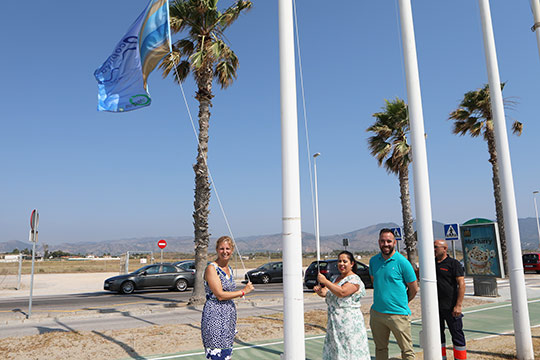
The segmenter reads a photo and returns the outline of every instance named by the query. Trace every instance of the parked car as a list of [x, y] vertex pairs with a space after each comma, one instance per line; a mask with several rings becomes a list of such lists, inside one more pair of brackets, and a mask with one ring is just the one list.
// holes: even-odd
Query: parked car
[[529, 253], [527, 254], [523, 254], [522, 257], [524, 269], [525, 272], [530, 271], [535, 271], [540, 274], [540, 253]]
[[166, 288], [179, 291], [184, 291], [189, 287], [193, 287], [195, 279], [195, 272], [185, 270], [168, 263], [149, 265], [145, 266], [131, 273], [112, 277], [105, 280], [104, 285], [104, 290], [115, 291], [125, 294], [130, 294], [137, 290], [156, 288]]
[[253, 270], [248, 271], [245, 276], [246, 281], [250, 280], [254, 283], [264, 283], [264, 284], [272, 282], [283, 282], [283, 264], [280, 260], [279, 262], [272, 262], [264, 264]]
[[187, 271], [191, 270], [195, 270], [195, 260], [184, 260], [173, 263], [172, 264], [184, 270], [188, 270]]
[[[337, 265], [337, 259], [333, 259], [329, 260], [322, 260], [319, 262], [315, 261], [311, 263], [305, 272], [304, 283], [308, 289], [312, 289], [317, 283], [317, 264], [319, 263], [320, 270], [321, 274], [324, 274], [326, 278], [333, 281], [340, 274]], [[371, 288], [373, 287], [370, 275], [369, 274], [369, 266], [362, 263], [356, 260], [357, 265], [357, 269], [356, 274], [360, 277], [366, 288]]]
[[[173, 263], [172, 264], [182, 269], [187, 271], [191, 271], [195, 272], [195, 260], [184, 260]], [[209, 261], [208, 260], [207, 265], [211, 262]]]

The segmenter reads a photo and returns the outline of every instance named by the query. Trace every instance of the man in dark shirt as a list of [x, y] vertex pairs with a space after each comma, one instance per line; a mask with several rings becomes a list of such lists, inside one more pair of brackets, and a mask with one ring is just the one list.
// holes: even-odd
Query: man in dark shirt
[[464, 272], [461, 263], [447, 255], [448, 246], [445, 240], [436, 240], [434, 243], [434, 249], [436, 261], [437, 288], [438, 292], [439, 312], [440, 328], [443, 360], [446, 359], [445, 328], [445, 321], [452, 337], [454, 356], [455, 360], [467, 359], [465, 336], [463, 332], [462, 313], [462, 304], [465, 292]]

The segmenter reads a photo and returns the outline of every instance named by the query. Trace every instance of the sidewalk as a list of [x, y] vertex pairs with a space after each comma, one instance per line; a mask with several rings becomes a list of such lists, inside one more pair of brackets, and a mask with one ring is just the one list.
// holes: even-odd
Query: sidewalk
[[[103, 286], [104, 280], [110, 277], [118, 275], [118, 272], [113, 272], [109, 273], [73, 273], [51, 274], [35, 274], [33, 285], [33, 296], [44, 296], [59, 295], [76, 294], [98, 292], [104, 291]], [[0, 298], [5, 298], [28, 297], [30, 292], [31, 275], [21, 275], [21, 290], [14, 289], [16, 285], [6, 289], [0, 287]], [[8, 285], [16, 284], [17, 280], [15, 275], [7, 275], [4, 280]]]

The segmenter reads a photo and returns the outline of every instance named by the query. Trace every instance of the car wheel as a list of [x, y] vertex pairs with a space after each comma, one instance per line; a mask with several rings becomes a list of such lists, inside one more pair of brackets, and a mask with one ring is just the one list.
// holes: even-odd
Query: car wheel
[[175, 284], [176, 291], [177, 290], [181, 292], [185, 291], [187, 289], [188, 285], [187, 281], [184, 279], [178, 279]]
[[124, 294], [130, 294], [134, 292], [135, 288], [135, 284], [131, 281], [127, 281], [121, 284], [121, 292]]
[[267, 275], [263, 275], [261, 278], [261, 282], [264, 284], [268, 284], [270, 281], [270, 277]]

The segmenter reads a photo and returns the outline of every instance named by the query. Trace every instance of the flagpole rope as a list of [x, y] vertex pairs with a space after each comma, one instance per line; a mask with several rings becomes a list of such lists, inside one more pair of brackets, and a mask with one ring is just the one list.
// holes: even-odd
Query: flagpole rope
[[[246, 268], [241, 255], [235, 239], [229, 222], [225, 212], [224, 208], [220, 199], [216, 184], [215, 183], [211, 174], [207, 161], [204, 156], [203, 159], [207, 168], [210, 182], [214, 190], [214, 192], [224, 219], [230, 236], [235, 246], [236, 251], [240, 260], [244, 271], [245, 271], [249, 281], [251, 281], [247, 273]], [[173, 58], [174, 67], [177, 79], [180, 86], [181, 91], [182, 95], [194, 133], [197, 142], [200, 148], [200, 143], [198, 135], [193, 119], [187, 100], [181, 81], [180, 82], [176, 64]]]
[[298, 63], [300, 79], [300, 85], [301, 89], [304, 123], [306, 142], [307, 153], [309, 172], [310, 184], [312, 208], [314, 223], [314, 227], [317, 221], [316, 216], [315, 204], [314, 189], [313, 180], [312, 159], [311, 155], [309, 134], [308, 127], [307, 110], [306, 106], [304, 84], [303, 75], [302, 60], [300, 46], [300, 39], [299, 35], [297, 15], [296, 4], [296, 0], [293, 0], [293, 10], [295, 30], [296, 40], [296, 44], [298, 56]]

